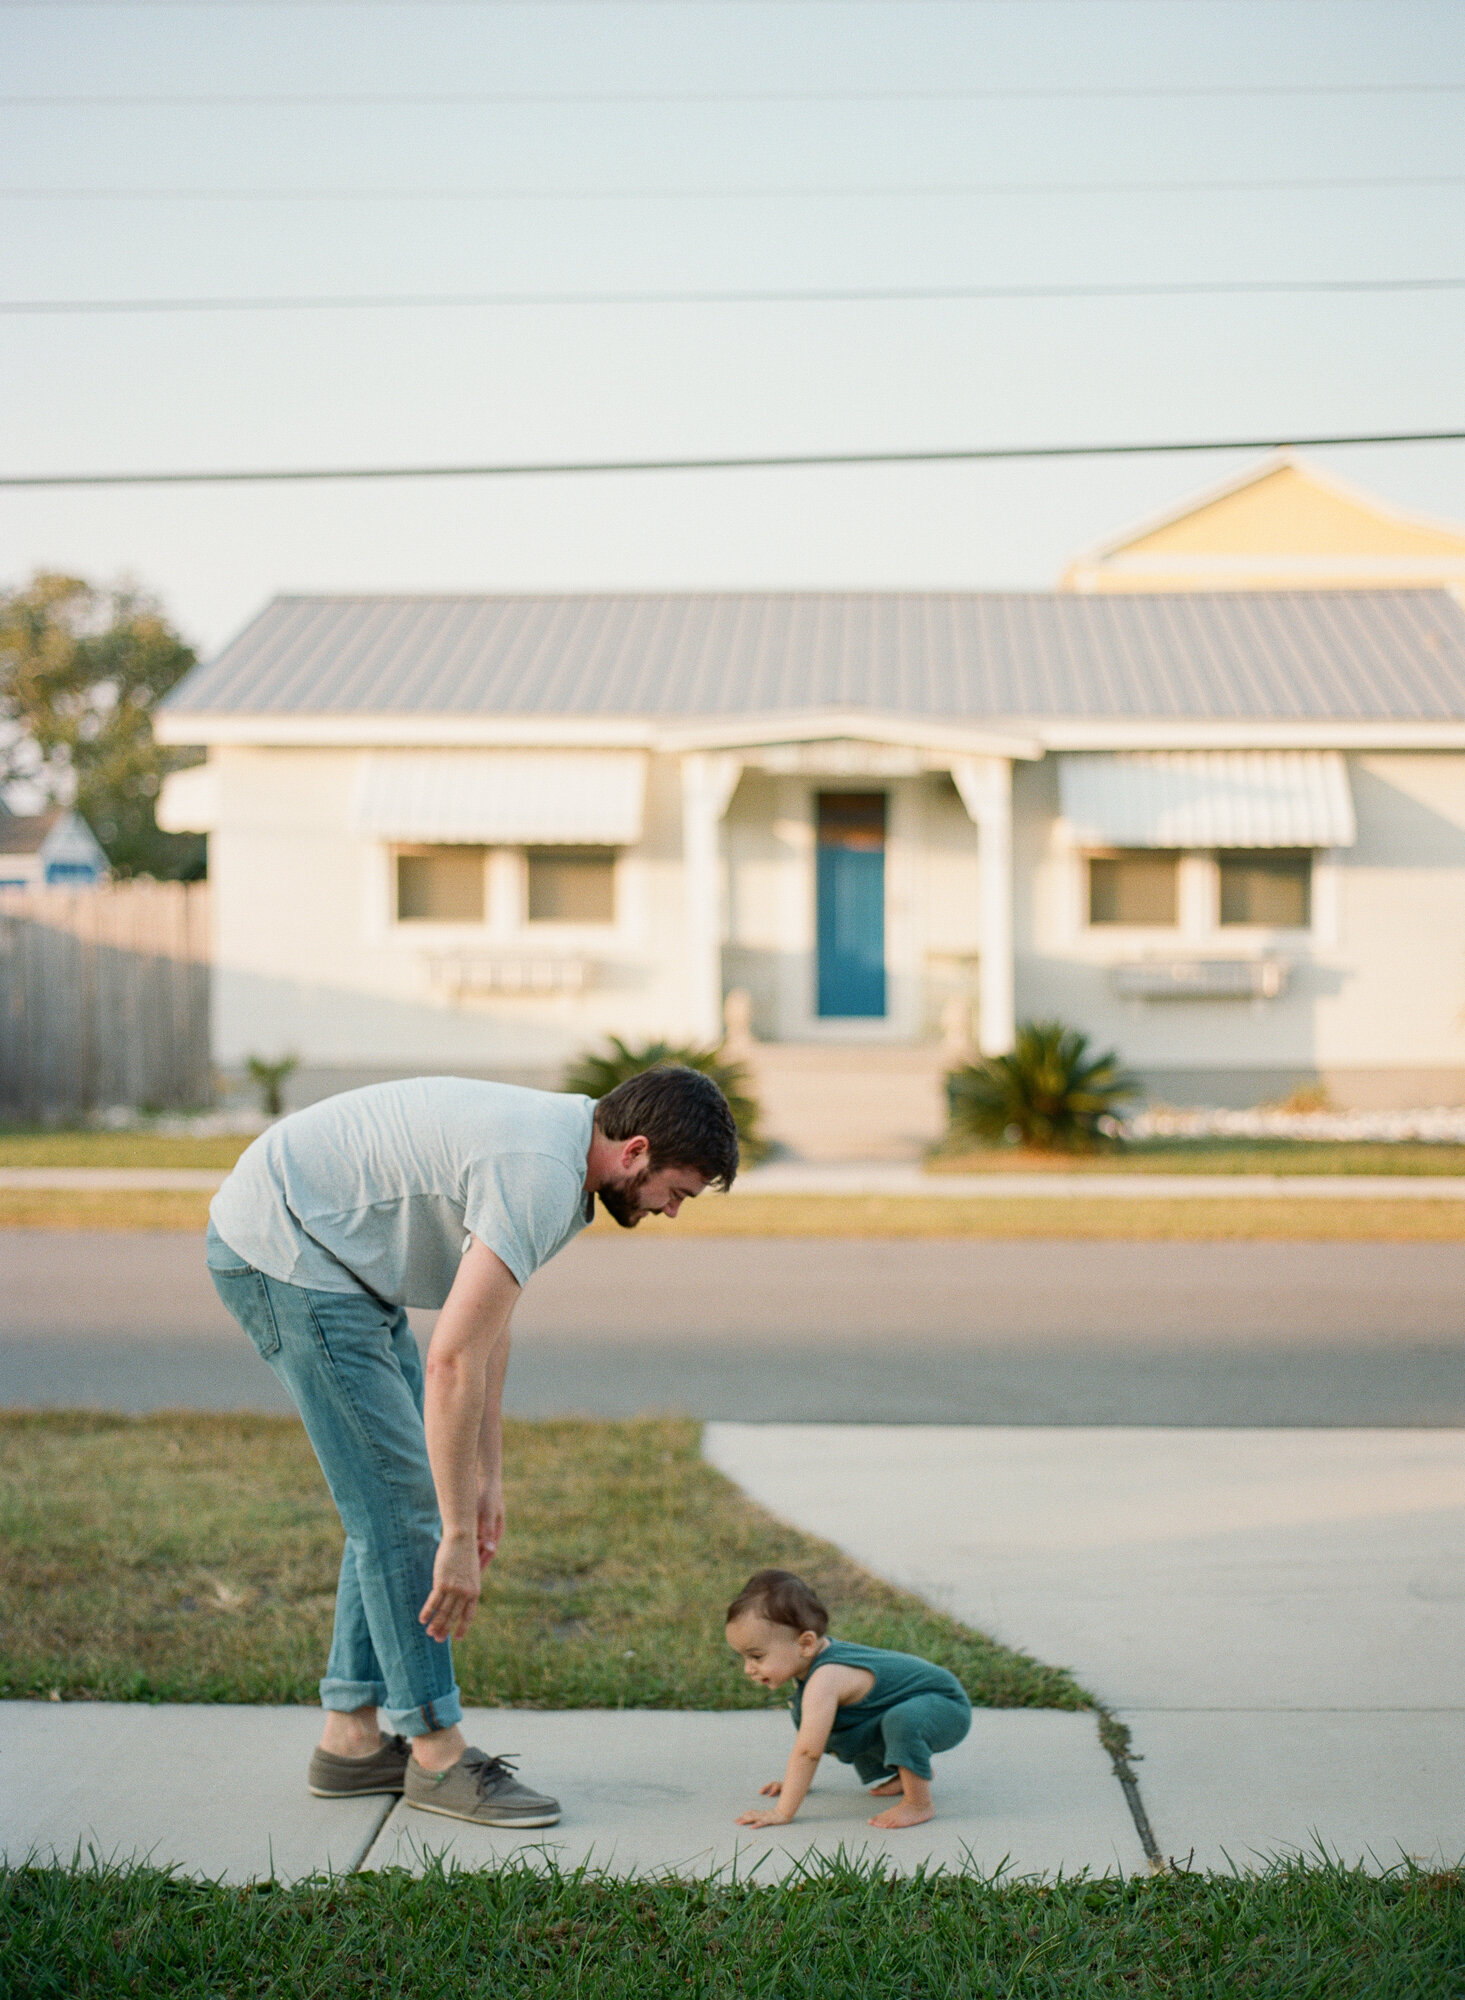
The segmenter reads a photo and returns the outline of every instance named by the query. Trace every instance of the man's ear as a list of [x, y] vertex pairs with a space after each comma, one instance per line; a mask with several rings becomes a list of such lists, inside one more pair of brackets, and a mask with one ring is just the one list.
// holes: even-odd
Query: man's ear
[[620, 1162], [623, 1168], [631, 1170], [639, 1169], [646, 1161], [650, 1151], [649, 1140], [643, 1135], [637, 1135], [624, 1142], [621, 1149]]

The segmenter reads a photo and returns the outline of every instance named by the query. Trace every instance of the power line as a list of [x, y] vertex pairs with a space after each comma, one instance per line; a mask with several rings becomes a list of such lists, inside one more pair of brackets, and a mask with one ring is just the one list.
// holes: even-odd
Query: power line
[[[150, 9], [221, 8], [254, 9], [258, 11], [304, 11], [312, 7], [406, 10], [447, 7], [476, 8], [482, 10], [543, 7], [551, 0], [0, 0], [0, 11], [81, 9], [142, 12]], [[1013, 0], [864, 0], [864, 4], [899, 8], [921, 5], [951, 7], [1010, 6]], [[848, 7], [850, 0], [758, 0], [762, 6], [774, 5], [791, 12], [798, 7]], [[691, 4], [726, 6], [730, 0], [634, 0], [637, 5], [664, 5], [684, 8]], [[559, 5], [580, 9], [612, 8], [623, 0], [558, 0]], [[1193, 7], [1251, 5], [1253, 0], [1184, 0]], [[1136, 4], [1173, 8], [1182, 0], [1136, 0]], [[1066, 0], [1066, 5], [1110, 6], [1113, 0]], [[1293, 0], [1295, 5], [1329, 6], [1333, 0]]]
[[828, 104], [1032, 101], [1099, 101], [1465, 95], [1465, 84], [1435, 82], [1272, 85], [1001, 86], [971, 89], [802, 91], [568, 91], [277, 93], [92, 94], [0, 95], [0, 106], [11, 108], [127, 108], [402, 107], [598, 105]]
[[[83, 9], [139, 12], [151, 9], [230, 8], [277, 12], [325, 7], [389, 10], [454, 7], [484, 10], [543, 7], [550, 0], [0, 0], [0, 11]], [[865, 4], [882, 4], [888, 7], [930, 6], [1011, 6], [1011, 0], [865, 0]], [[765, 6], [772, 4], [791, 12], [798, 7], [847, 7], [851, 0], [759, 0]], [[726, 6], [729, 0], [635, 0], [635, 4], [686, 7], [690, 4]], [[622, 0], [559, 0], [560, 5], [581, 10], [617, 6]], [[1252, 4], [1252, 0], [1187, 0], [1192, 6]], [[1138, 0], [1138, 4], [1173, 8], [1178, 0]], [[1067, 5], [1112, 5], [1112, 0], [1066, 0]], [[1332, 0], [1295, 0], [1295, 4], [1330, 5]]]
[[1173, 195], [1457, 187], [1465, 185], [1465, 175], [1438, 174], [1418, 176], [1350, 176], [1194, 181], [1113, 181], [926, 183], [804, 186], [793, 185], [607, 188], [603, 187], [397, 188], [330, 187], [225, 189], [0, 187], [0, 201], [33, 201], [449, 203], [456, 202], [590, 202], [717, 201], [795, 199], [915, 199], [953, 197], [1006, 198], [1101, 195]]
[[926, 200], [967, 196], [995, 198], [1089, 194], [1308, 194], [1368, 188], [1462, 188], [1465, 174], [1339, 174], [1320, 178], [1284, 178], [1280, 180], [980, 180], [851, 186], [734, 188], [0, 188], [0, 202], [760, 202], [868, 200]]
[[1465, 442], [1465, 429], [1305, 436], [1270, 436], [1221, 440], [970, 448], [881, 452], [847, 452], [565, 462], [561, 461], [372, 467], [0, 475], [0, 489], [33, 489], [388, 481], [748, 470], [1056, 460], [1377, 445]]
[[301, 295], [148, 298], [0, 300], [0, 316], [80, 316], [113, 314], [374, 310], [505, 307], [592, 307], [772, 304], [895, 304], [1238, 296], [1349, 295], [1443, 293], [1465, 290], [1465, 276], [1430, 276], [1418, 278], [1202, 281], [1138, 283], [886, 288], [838, 288], [589, 292], [495, 292], [452, 294]]

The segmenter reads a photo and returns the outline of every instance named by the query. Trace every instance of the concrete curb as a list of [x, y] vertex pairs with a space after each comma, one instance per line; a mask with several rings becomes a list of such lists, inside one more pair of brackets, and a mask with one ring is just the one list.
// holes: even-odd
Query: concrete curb
[[226, 1170], [198, 1169], [55, 1168], [0, 1168], [0, 1190], [97, 1191], [164, 1191], [215, 1192], [226, 1177]]

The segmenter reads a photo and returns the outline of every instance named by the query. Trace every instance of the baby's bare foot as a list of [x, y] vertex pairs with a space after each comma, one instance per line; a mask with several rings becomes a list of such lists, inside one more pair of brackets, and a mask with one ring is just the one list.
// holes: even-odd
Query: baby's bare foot
[[896, 1778], [870, 1788], [869, 1796], [876, 1797], [902, 1796], [903, 1788], [900, 1780]]
[[903, 1803], [872, 1817], [868, 1823], [875, 1827], [890, 1829], [905, 1828], [923, 1823], [935, 1817], [934, 1808], [929, 1806], [920, 1808]]

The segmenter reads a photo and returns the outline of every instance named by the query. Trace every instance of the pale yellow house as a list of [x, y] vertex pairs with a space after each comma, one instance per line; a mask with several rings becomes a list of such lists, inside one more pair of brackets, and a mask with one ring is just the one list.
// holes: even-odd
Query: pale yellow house
[[1465, 532], [1450, 525], [1413, 518], [1319, 473], [1281, 453], [1230, 482], [1097, 546], [1073, 560], [1060, 581], [1061, 590], [1090, 593], [1465, 587]]

